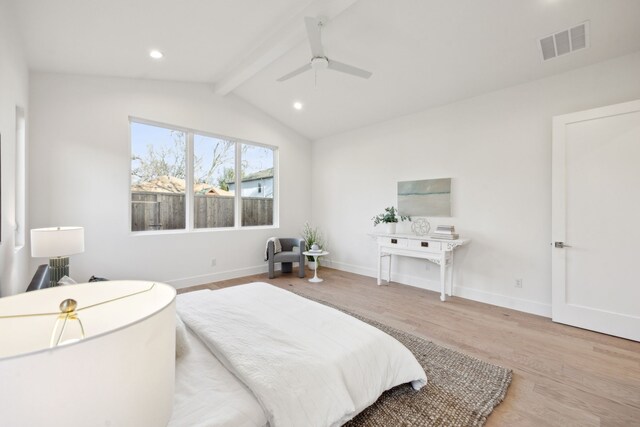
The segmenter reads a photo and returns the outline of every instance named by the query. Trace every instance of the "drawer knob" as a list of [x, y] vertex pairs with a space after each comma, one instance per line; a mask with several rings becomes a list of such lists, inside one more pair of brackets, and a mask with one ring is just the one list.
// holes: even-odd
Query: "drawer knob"
[[391, 239], [391, 243], [393, 244], [397, 244], [397, 239]]
[[429, 242], [421, 242], [421, 247], [427, 247], [429, 246]]

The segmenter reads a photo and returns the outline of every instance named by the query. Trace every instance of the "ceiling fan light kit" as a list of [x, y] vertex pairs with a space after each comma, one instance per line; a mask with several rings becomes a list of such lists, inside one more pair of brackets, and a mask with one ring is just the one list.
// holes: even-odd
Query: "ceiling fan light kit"
[[367, 79], [371, 77], [372, 73], [354, 66], [329, 59], [324, 53], [324, 49], [321, 42], [321, 29], [323, 25], [323, 21], [319, 19], [311, 17], [305, 17], [305, 24], [312, 55], [311, 61], [295, 70], [277, 79], [278, 82], [286, 81], [298, 75], [310, 70], [318, 71], [319, 70], [329, 69], [340, 72]]
[[327, 58], [325, 57], [313, 57], [311, 61], [311, 68], [316, 71], [321, 70], [328, 68], [329, 62]]

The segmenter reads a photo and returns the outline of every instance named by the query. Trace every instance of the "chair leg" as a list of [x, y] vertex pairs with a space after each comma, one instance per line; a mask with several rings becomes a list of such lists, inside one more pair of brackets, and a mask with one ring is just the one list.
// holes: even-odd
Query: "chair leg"
[[304, 278], [305, 276], [305, 264], [304, 262], [300, 262], [299, 265], [299, 272], [298, 276], [301, 278]]
[[269, 262], [268, 265], [268, 275], [269, 279], [271, 279], [275, 278], [274, 269], [274, 264], [273, 262]]
[[292, 263], [290, 262], [282, 262], [281, 265], [281, 271], [284, 273], [291, 273], [292, 271]]

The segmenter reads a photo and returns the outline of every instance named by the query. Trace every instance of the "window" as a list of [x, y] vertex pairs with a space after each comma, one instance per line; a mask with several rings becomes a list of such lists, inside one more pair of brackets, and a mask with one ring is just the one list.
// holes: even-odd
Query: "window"
[[246, 144], [241, 144], [241, 151], [243, 160], [242, 165], [241, 195], [242, 199], [242, 224], [246, 226], [273, 225], [274, 166], [274, 154], [273, 149], [265, 147]]
[[167, 230], [184, 229], [186, 222], [185, 178], [186, 174], [186, 132], [139, 123], [131, 122], [131, 231], [156, 230]]
[[[274, 225], [275, 199], [275, 148], [219, 136], [208, 135], [200, 132], [131, 120], [131, 231], [214, 229]], [[235, 191], [239, 184], [241, 191]]]
[[235, 182], [235, 164], [236, 157], [235, 142], [229, 140], [195, 134], [194, 139], [194, 228], [234, 227], [235, 217], [235, 192], [230, 188]]

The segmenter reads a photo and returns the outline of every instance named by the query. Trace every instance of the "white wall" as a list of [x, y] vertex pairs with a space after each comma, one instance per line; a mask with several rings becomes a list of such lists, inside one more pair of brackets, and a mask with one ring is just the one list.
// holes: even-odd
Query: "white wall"
[[[71, 276], [77, 280], [87, 280], [92, 274], [114, 279], [126, 278], [168, 281], [178, 287], [267, 271], [263, 260], [265, 240], [272, 235], [297, 236], [310, 216], [311, 201], [304, 180], [310, 168], [310, 142], [235, 96], [217, 97], [208, 85], [144, 80], [90, 77], [35, 72], [30, 75], [30, 118], [31, 206], [31, 227], [78, 225], [85, 227], [85, 253], [71, 257]], [[161, 122], [272, 145], [279, 147], [280, 181], [280, 229], [236, 230], [155, 235], [131, 235], [129, 212], [129, 116]], [[211, 267], [211, 258], [216, 258], [216, 267]], [[32, 264], [47, 262], [40, 258]]]
[[29, 249], [27, 245], [19, 249], [15, 248], [15, 234], [16, 196], [15, 192], [16, 138], [16, 107], [23, 107], [27, 112], [28, 92], [28, 73], [21, 43], [14, 24], [13, 11], [9, 9], [8, 3], [0, 0], [0, 120], [1, 148], [1, 227], [2, 233], [0, 247], [0, 296], [14, 294], [25, 290], [30, 280], [29, 269]]
[[[313, 220], [328, 236], [332, 265], [337, 268], [374, 276], [376, 263], [376, 245], [366, 233], [373, 231], [371, 217], [391, 205], [397, 205], [396, 186], [398, 181], [433, 178], [452, 177], [452, 218], [429, 218], [432, 226], [442, 223], [453, 224], [462, 236], [473, 239], [470, 244], [456, 252], [456, 293], [464, 297], [550, 316], [551, 284], [550, 251], [551, 229], [551, 118], [557, 115], [640, 98], [640, 52], [553, 77], [513, 87], [320, 140], [313, 144]], [[392, 280], [431, 289], [438, 289], [438, 267], [420, 260], [402, 259], [394, 265]], [[524, 280], [522, 289], [514, 287], [516, 278]], [[593, 224], [595, 233], [603, 224]]]

